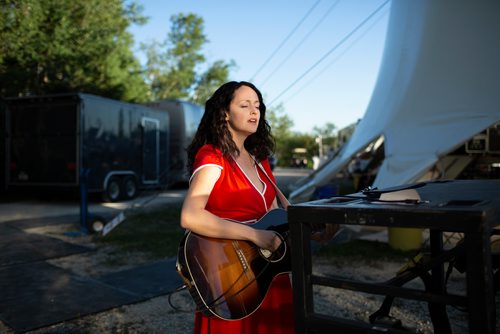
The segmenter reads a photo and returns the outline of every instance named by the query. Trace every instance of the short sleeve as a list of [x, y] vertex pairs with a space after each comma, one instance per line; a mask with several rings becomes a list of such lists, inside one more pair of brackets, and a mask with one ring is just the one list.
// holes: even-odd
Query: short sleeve
[[192, 176], [199, 170], [204, 167], [209, 166], [214, 166], [223, 169], [223, 157], [222, 152], [218, 149], [211, 145], [203, 145], [200, 149], [196, 155], [194, 161], [193, 167], [193, 171]]

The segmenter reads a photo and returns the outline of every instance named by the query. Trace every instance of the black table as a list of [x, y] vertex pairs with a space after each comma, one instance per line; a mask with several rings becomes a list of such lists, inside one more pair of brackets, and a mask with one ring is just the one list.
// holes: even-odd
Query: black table
[[[490, 238], [495, 226], [500, 225], [500, 180], [454, 180], [422, 183], [407, 186], [417, 189], [422, 201], [417, 203], [389, 203], [377, 201], [377, 192], [363, 192], [345, 196], [341, 196], [293, 205], [288, 208], [288, 217], [293, 245], [292, 250], [292, 272], [294, 288], [295, 318], [297, 333], [379, 333], [380, 329], [370, 323], [328, 316], [314, 312], [313, 303], [313, 285], [321, 285], [348, 289], [370, 293], [426, 301], [441, 305], [462, 305], [468, 307], [469, 333], [495, 333], [495, 305]], [[311, 224], [330, 223], [370, 226], [419, 228], [429, 229], [431, 260], [429, 271], [434, 282], [432, 291], [423, 291], [374, 283], [346, 281], [328, 277], [312, 275], [311, 250], [309, 236], [311, 232]], [[444, 254], [442, 232], [458, 232], [464, 235], [462, 246], [465, 252], [466, 290], [465, 295], [453, 295], [444, 293], [444, 259], [439, 258]], [[433, 322], [435, 333], [449, 332], [446, 327]], [[399, 332], [391, 328], [384, 332]]]

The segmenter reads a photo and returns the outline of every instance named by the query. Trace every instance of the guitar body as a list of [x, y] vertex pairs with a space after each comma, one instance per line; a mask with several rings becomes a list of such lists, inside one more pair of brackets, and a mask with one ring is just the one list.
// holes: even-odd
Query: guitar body
[[177, 270], [185, 282], [198, 308], [207, 315], [213, 315], [226, 320], [235, 320], [243, 318], [253, 313], [262, 303], [272, 281], [276, 275], [291, 272], [291, 263], [289, 245], [286, 235], [288, 234], [288, 226], [286, 222], [286, 211], [282, 209], [274, 209], [269, 212], [261, 219], [251, 226], [256, 228], [276, 231], [284, 241], [278, 250], [272, 253], [260, 249], [254, 244], [248, 241], [212, 238], [201, 236], [192, 232], [187, 233], [181, 242], [179, 249]]

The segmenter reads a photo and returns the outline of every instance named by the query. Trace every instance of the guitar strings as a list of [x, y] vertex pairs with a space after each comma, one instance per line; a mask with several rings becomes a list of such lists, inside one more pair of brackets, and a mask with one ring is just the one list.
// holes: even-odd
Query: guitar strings
[[[278, 233], [279, 238], [282, 242], [278, 248], [278, 249], [272, 252], [271, 251], [271, 256], [268, 257], [263, 254], [261, 248], [255, 247], [250, 250], [250, 252], [244, 252], [245, 257], [261, 257], [265, 259], [266, 261], [274, 263], [277, 262], [281, 261], [285, 256], [287, 251], [287, 247], [286, 240], [288, 236], [289, 232], [283, 232], [282, 234]], [[278, 254], [278, 258], [276, 261], [273, 257], [277, 254]]]
[[[237, 279], [233, 283], [228, 289], [219, 296], [213, 300], [210, 304], [207, 304], [207, 309], [210, 310], [214, 308], [228, 302], [226, 301], [222, 301], [219, 303], [216, 302], [224, 297], [227, 299], [235, 298], [258, 279], [264, 272], [269, 266], [269, 262], [268, 261], [261, 271], [252, 279], [240, 289], [234, 293], [227, 296], [225, 296], [239, 281], [248, 271], [250, 269], [244, 269]], [[258, 250], [252, 249], [251, 255], [255, 255], [255, 254], [259, 255]]]
[[[264, 268], [254, 279], [250, 280], [247, 284], [237, 291], [235, 293], [225, 296], [234, 286], [243, 276], [249, 269], [244, 269], [240, 275], [229, 288], [218, 297], [214, 299], [211, 303], [205, 304], [206, 306], [203, 308], [196, 309], [195, 312], [202, 312], [206, 310], [211, 310], [227, 302], [228, 299], [234, 298], [242, 292], [258, 279], [268, 266], [269, 262]], [[173, 294], [183, 290], [188, 287], [184, 285], [180, 287], [173, 291], [168, 294], [168, 302], [172, 309], [178, 312], [184, 312], [182, 313], [192, 312], [192, 310], [183, 310], [173, 305], [171, 298]], [[225, 300], [218, 302], [222, 297], [225, 297]]]
[[[220, 304], [216, 304], [218, 300], [219, 300], [227, 294], [238, 282], [248, 270], [249, 269], [244, 269], [240, 275], [239, 276], [233, 283], [230, 287], [223, 292], [222, 293], [219, 297], [216, 298], [208, 305], [207, 306], [209, 309], [220, 305], [224, 303], [224, 301]], [[245, 286], [241, 289], [236, 292], [232, 295], [228, 295], [231, 296], [235, 296], [240, 293], [250, 285], [246, 285], [248, 286]], [[251, 281], [250, 281], [249, 284], [253, 282]]]
[[[249, 258], [259, 257], [263, 258], [267, 261], [272, 263], [281, 261], [285, 256], [287, 251], [286, 239], [288, 238], [289, 233], [290, 232], [286, 231], [281, 233], [277, 233], [282, 242], [278, 248], [278, 249], [273, 252], [271, 256], [267, 257], [262, 253], [261, 249], [257, 247], [253, 247], [248, 251], [242, 251], [246, 259], [247, 258], [251, 257]], [[273, 260], [273, 256], [278, 253], [279, 255], [279, 259], [277, 260]], [[285, 249], [282, 252], [281, 249]]]

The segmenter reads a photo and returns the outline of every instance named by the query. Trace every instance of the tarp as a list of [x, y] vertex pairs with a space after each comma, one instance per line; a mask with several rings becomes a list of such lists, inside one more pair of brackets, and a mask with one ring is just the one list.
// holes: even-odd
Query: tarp
[[443, 156], [449, 153], [477, 134], [500, 120], [500, 2], [491, 0], [472, 1], [468, 0], [398, 0], [392, 1], [384, 52], [378, 77], [368, 107], [350, 139], [335, 158], [313, 174], [302, 186], [290, 193], [291, 202], [309, 200], [317, 187], [327, 183], [350, 162], [355, 155], [376, 139], [383, 135], [385, 158], [372, 185], [381, 188], [414, 182]]

